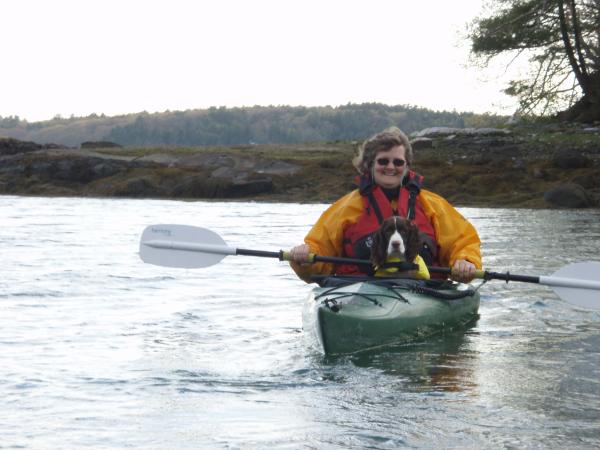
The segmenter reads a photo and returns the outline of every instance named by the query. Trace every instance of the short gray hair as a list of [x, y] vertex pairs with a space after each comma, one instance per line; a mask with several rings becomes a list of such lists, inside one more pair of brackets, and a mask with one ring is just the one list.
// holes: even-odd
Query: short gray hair
[[390, 127], [366, 140], [360, 147], [358, 155], [353, 160], [353, 164], [360, 174], [368, 173], [373, 165], [376, 154], [382, 151], [388, 151], [394, 147], [402, 145], [405, 149], [405, 156], [408, 166], [412, 165], [413, 155], [412, 147], [408, 138], [398, 127]]

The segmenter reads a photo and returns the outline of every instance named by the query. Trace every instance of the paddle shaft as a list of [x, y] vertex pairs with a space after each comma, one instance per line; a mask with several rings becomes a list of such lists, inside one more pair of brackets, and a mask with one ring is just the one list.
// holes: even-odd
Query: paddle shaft
[[[291, 258], [288, 252], [281, 250], [277, 252], [262, 251], [258, 250], [242, 249], [237, 248], [235, 254], [239, 255], [276, 258], [282, 261], [290, 261]], [[321, 262], [337, 264], [371, 265], [371, 262], [367, 260], [356, 259], [340, 257], [334, 257], [315, 255], [311, 255], [312, 262]]]
[[[503, 273], [486, 271], [482, 270], [477, 270], [475, 278], [488, 280], [493, 279], [503, 280], [507, 282], [509, 281], [513, 281], [531, 283], [540, 283], [540, 276], [517, 275], [511, 274], [509, 272]], [[452, 269], [443, 267], [428, 267], [429, 273], [436, 273], [450, 275]]]
[[[177, 250], [226, 255], [236, 255], [275, 258], [281, 261], [291, 261], [290, 253], [282, 250], [278, 251], [269, 251], [235, 248], [219, 244], [218, 245], [212, 244], [189, 242], [185, 242], [170, 240], [155, 239], [142, 242], [144, 245], [153, 248], [169, 250]], [[351, 258], [323, 256], [310, 254], [311, 262], [321, 262], [337, 264], [371, 265], [370, 260], [355, 259]]]
[[[224, 245], [220, 245], [169, 240], [149, 240], [144, 242], [144, 245], [155, 248], [208, 253], [223, 255], [239, 255], [274, 258], [284, 261], [291, 261], [291, 253], [281, 250], [277, 252], [235, 248]], [[504, 273], [477, 270], [474, 278], [488, 280], [495, 279], [499, 280], [532, 283], [556, 287], [589, 289], [600, 290], [600, 282], [593, 280], [577, 279], [552, 276], [539, 276], [517, 275], [508, 272]], [[311, 254], [309, 256], [310, 262], [321, 262], [337, 264], [350, 264], [369, 267], [372, 263], [368, 260], [340, 257], [323, 256]], [[451, 275], [451, 268], [428, 267], [429, 272], [442, 274]]]
[[[480, 279], [489, 280], [493, 279], [498, 280], [532, 283], [555, 287], [589, 289], [600, 290], [600, 281], [577, 279], [553, 276], [534, 276], [509, 274], [509, 272], [503, 273], [477, 270], [475, 278]], [[438, 267], [428, 267], [430, 273], [451, 274], [451, 269]]]

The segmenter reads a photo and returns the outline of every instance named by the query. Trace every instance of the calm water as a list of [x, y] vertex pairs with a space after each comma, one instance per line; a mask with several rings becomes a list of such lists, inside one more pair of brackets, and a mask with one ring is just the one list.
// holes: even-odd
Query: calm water
[[[218, 232], [231, 246], [267, 250], [286, 249], [299, 242], [325, 205], [181, 202], [163, 201], [0, 197], [0, 448], [69, 449], [87, 448], [186, 449], [209, 448], [396, 448], [400, 447], [493, 448], [588, 448], [600, 446], [600, 313], [575, 309], [542, 286], [492, 281], [482, 287], [481, 319], [465, 333], [453, 334], [420, 343], [354, 356], [325, 358], [306, 346], [301, 330], [301, 306], [311, 287], [298, 281], [286, 265], [272, 259], [230, 256], [214, 267], [195, 270], [168, 269], [143, 264], [137, 256], [139, 236], [146, 224], [177, 223], [202, 226]], [[548, 275], [568, 262], [600, 259], [600, 211], [520, 211], [504, 209], [461, 209], [480, 231], [487, 268], [536, 275]]]

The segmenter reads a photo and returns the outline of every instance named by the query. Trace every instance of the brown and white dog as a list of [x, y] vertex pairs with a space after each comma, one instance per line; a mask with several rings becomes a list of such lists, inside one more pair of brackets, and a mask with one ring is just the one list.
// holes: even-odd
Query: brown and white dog
[[371, 260], [375, 268], [382, 268], [386, 262], [403, 262], [414, 263], [421, 245], [418, 228], [407, 219], [398, 216], [394, 216], [385, 220], [377, 232], [375, 233], [371, 250]]

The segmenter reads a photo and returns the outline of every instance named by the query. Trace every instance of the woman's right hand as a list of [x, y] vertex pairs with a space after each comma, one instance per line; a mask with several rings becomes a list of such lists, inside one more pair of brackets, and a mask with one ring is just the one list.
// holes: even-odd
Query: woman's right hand
[[290, 250], [291, 262], [292, 263], [304, 266], [310, 263], [309, 257], [310, 251], [310, 247], [306, 244], [302, 244], [294, 247]]
[[456, 261], [451, 271], [451, 277], [454, 281], [458, 281], [464, 283], [468, 283], [472, 281], [475, 277], [476, 271], [476, 266], [470, 262], [462, 259]]

